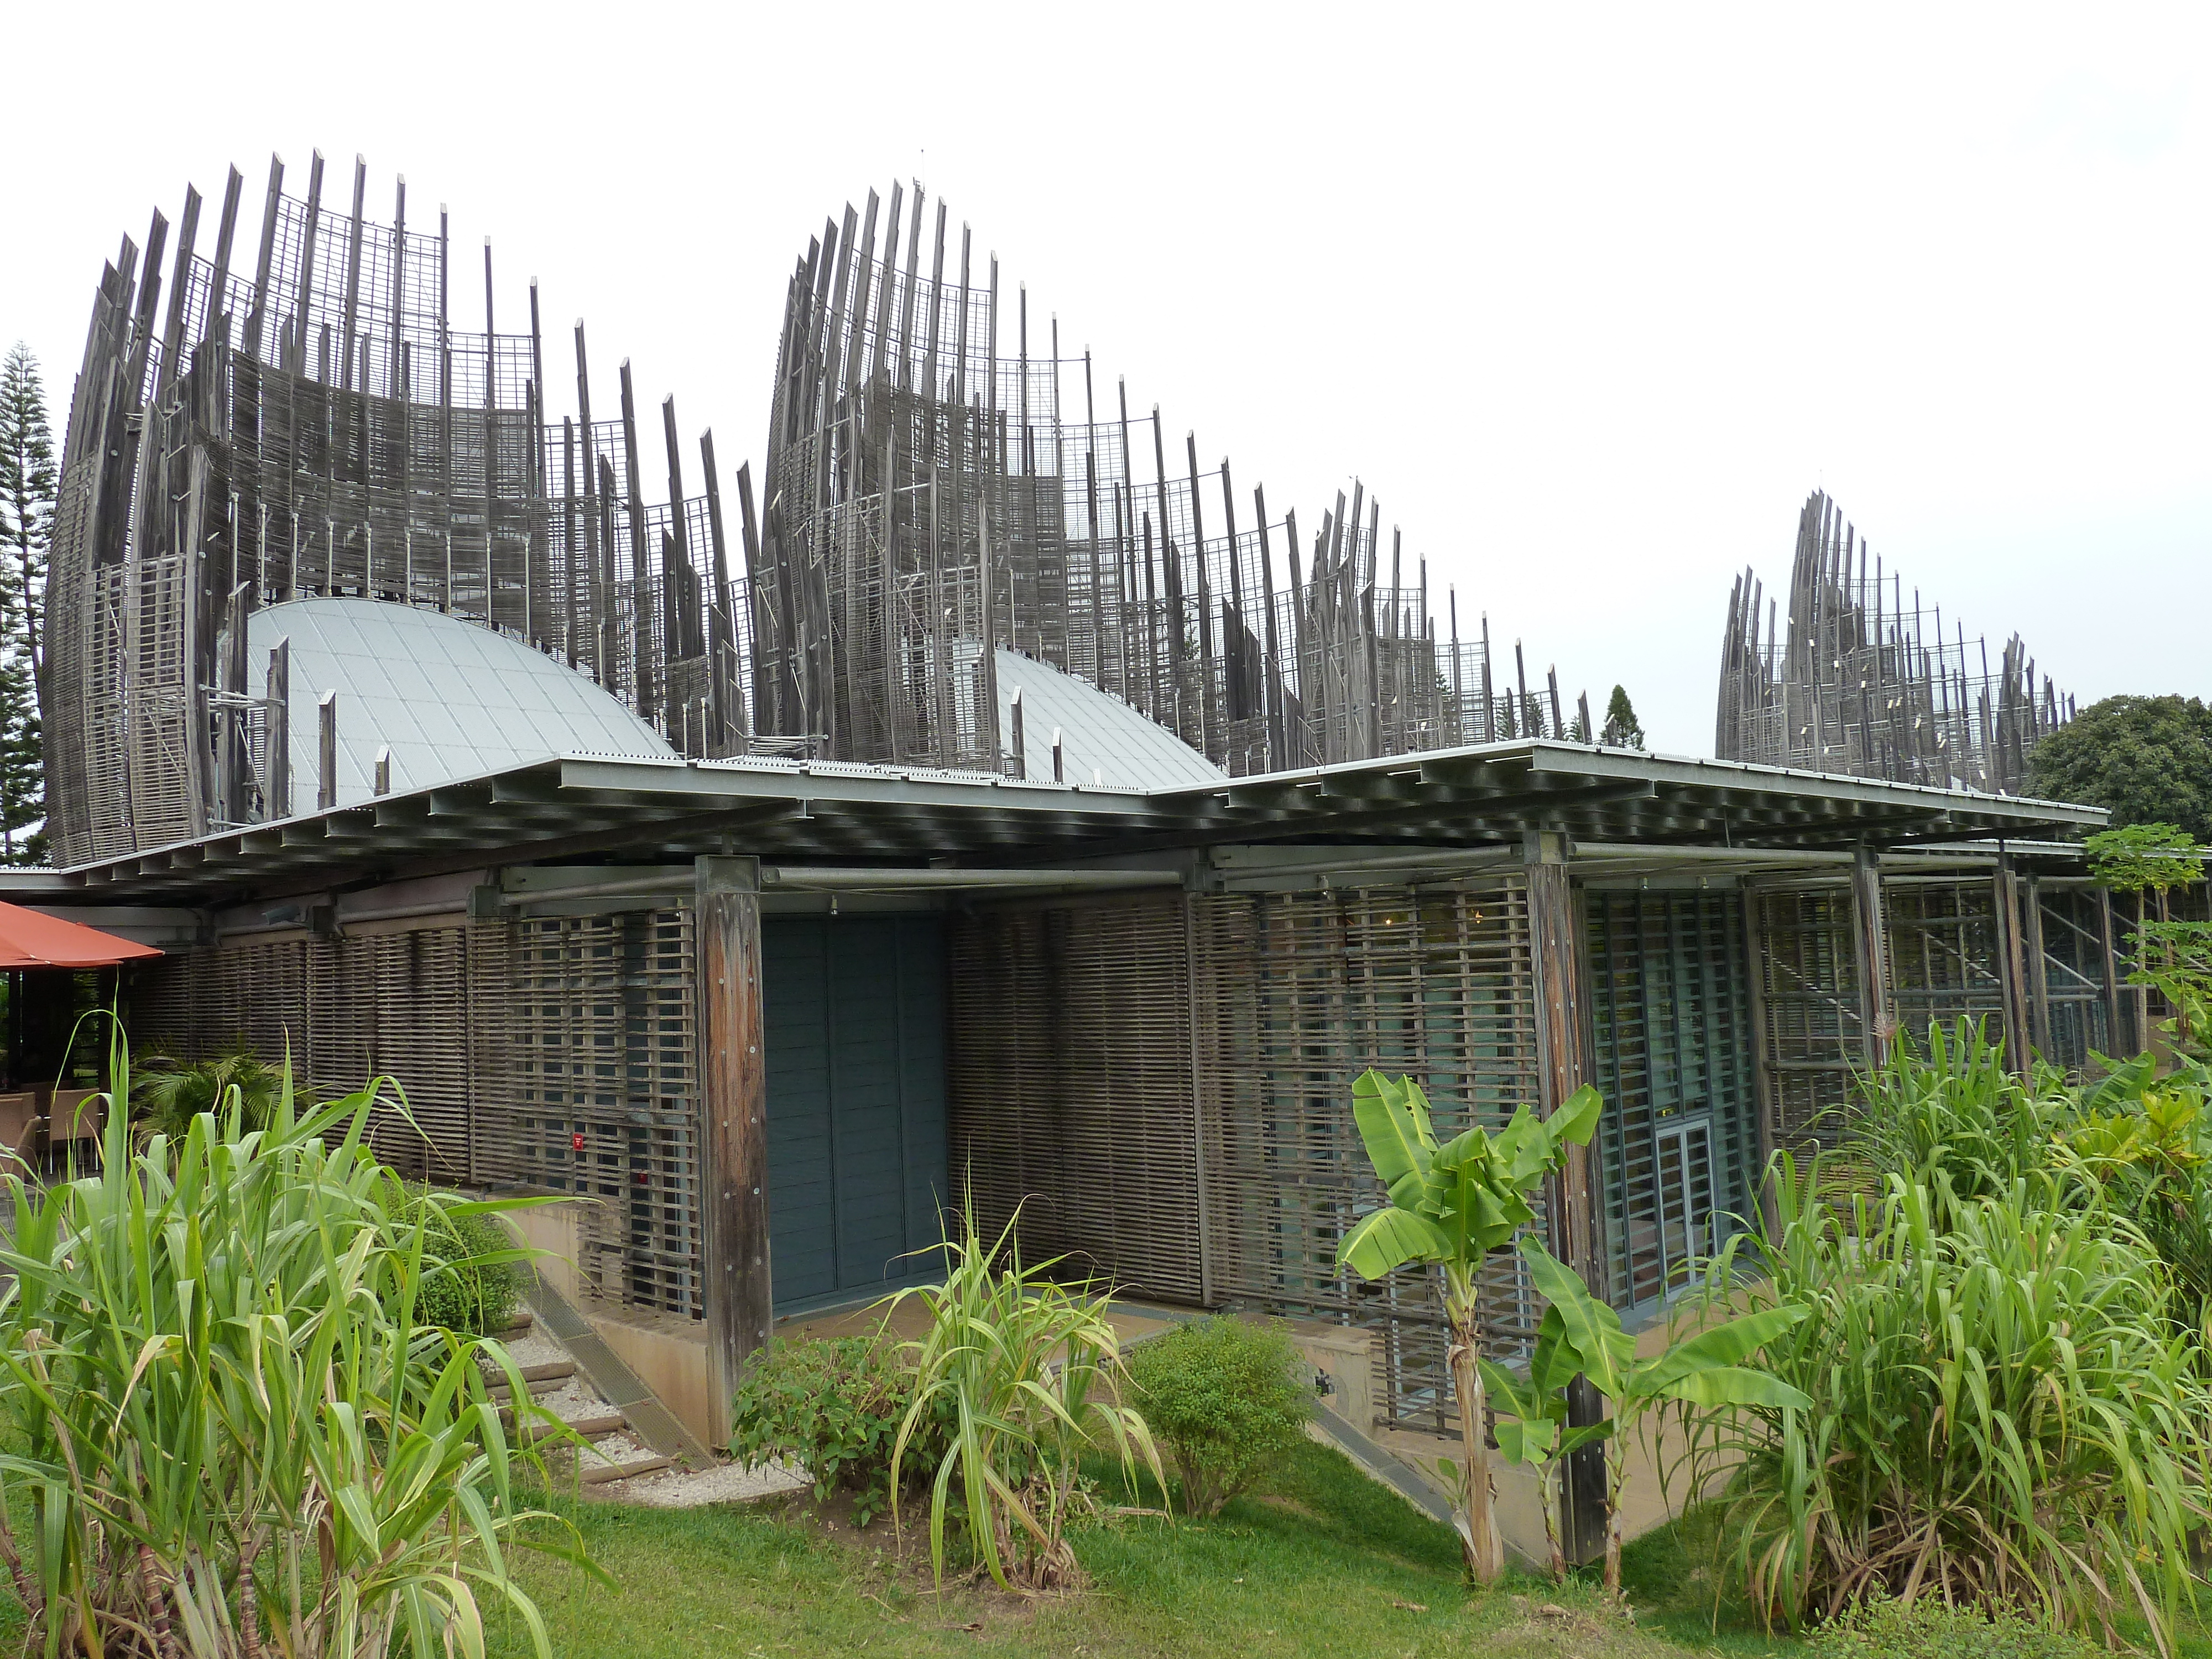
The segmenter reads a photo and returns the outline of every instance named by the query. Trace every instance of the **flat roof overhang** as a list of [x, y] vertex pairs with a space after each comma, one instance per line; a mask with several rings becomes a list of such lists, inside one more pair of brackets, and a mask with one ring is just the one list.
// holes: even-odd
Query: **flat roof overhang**
[[209, 902], [242, 893], [273, 896], [342, 882], [398, 879], [494, 865], [601, 857], [660, 862], [714, 853], [854, 866], [1047, 866], [1140, 854], [1272, 842], [1369, 849], [1512, 845], [1530, 830], [1562, 832], [1580, 842], [1663, 848], [1808, 849], [2047, 837], [2106, 823], [2100, 808], [1538, 740], [1522, 740], [1230, 780], [1151, 793], [921, 769], [757, 759], [706, 762], [568, 757], [41, 874], [36, 890], [88, 901], [155, 898]]

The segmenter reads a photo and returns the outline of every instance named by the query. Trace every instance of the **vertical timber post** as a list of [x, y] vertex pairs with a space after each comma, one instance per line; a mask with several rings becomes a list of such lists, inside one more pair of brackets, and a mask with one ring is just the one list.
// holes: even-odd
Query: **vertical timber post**
[[[1540, 1097], [1544, 1112], [1551, 1112], [1591, 1078], [1585, 1029], [1583, 943], [1576, 895], [1565, 862], [1565, 837], [1556, 831], [1528, 831], [1523, 854], [1534, 981]], [[1552, 1252], [1582, 1275], [1595, 1295], [1609, 1300], [1599, 1240], [1590, 1148], [1570, 1147], [1562, 1172], [1549, 1183], [1547, 1223]], [[1607, 1524], [1605, 1446], [1599, 1441], [1571, 1453], [1561, 1486], [1560, 1536], [1567, 1559], [1578, 1565], [1603, 1557]], [[1569, 1425], [1595, 1424], [1605, 1415], [1601, 1398], [1588, 1380], [1578, 1376], [1568, 1390]]]
[[318, 702], [318, 811], [328, 811], [337, 805], [337, 693], [334, 690], [324, 694]]
[[264, 817], [272, 821], [291, 817], [292, 784], [289, 740], [289, 638], [280, 640], [270, 651], [266, 687], [266, 768]]
[[1870, 1072], [1886, 1066], [1897, 1025], [1892, 1006], [1887, 935], [1877, 848], [1863, 842], [1855, 844], [1851, 880], [1854, 944], [1865, 1062]]
[[695, 945], [699, 1007], [701, 1145], [702, 1151], [702, 1249], [704, 1268], [703, 1303], [715, 1443], [727, 1443], [731, 1403], [744, 1364], [767, 1341], [773, 1313], [768, 1219], [764, 1011], [757, 860], [749, 858], [705, 855], [696, 860]]
[[1996, 918], [1997, 970], [2002, 990], [2008, 1069], [2025, 1076], [2029, 1069], [2032, 1046], [2027, 1007], [2027, 994], [2019, 884], [2009, 853], [2000, 849], [1994, 880]]
[[2031, 874], [2026, 878], [2023, 906], [2025, 927], [2023, 945], [2027, 959], [2031, 1038], [2037, 1050], [2048, 1059], [2055, 1048], [2045, 936], [2040, 877]]
[[2101, 987], [2108, 1022], [2104, 1044], [2109, 1052], [2118, 1054], [2126, 1052], [2123, 1032], [2124, 1028], [2114, 923], [2109, 888], [2100, 886], [2095, 889]]
[[1759, 890], [1747, 883], [1739, 887], [1746, 963], [1753, 1066], [1758, 1202], [1769, 1227], [1778, 1233], [1778, 1218], [1771, 1176], [1780, 1130], [1779, 1091], [1774, 1071], [1765, 997], [1765, 934], [1759, 924]]

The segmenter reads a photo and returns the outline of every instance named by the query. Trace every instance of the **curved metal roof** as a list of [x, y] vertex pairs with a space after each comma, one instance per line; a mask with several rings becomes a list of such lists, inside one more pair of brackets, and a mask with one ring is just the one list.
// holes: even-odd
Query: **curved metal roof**
[[1065, 781], [1145, 790], [1200, 786], [1224, 780], [1229, 775], [1169, 730], [1127, 702], [1048, 663], [1001, 647], [997, 652], [996, 672], [1002, 745], [1012, 749], [1012, 697], [1018, 688], [1023, 694], [1024, 745], [1027, 778], [1048, 783], [1053, 781], [1051, 748], [1054, 729], [1060, 731]]
[[337, 800], [342, 806], [373, 799], [375, 758], [380, 747], [390, 746], [393, 794], [489, 775], [555, 757], [672, 758], [674, 751], [655, 730], [592, 681], [515, 639], [439, 611], [366, 599], [319, 598], [286, 602], [253, 613], [248, 623], [249, 691], [265, 696], [269, 653], [281, 639], [290, 641], [289, 739], [294, 812], [313, 810], [319, 782], [317, 704], [325, 692], [337, 692]]

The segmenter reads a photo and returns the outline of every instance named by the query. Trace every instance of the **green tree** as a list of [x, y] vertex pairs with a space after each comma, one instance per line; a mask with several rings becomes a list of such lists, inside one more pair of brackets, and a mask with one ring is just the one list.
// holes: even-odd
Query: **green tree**
[[1644, 733], [1625, 688], [1617, 684], [1612, 691], [1599, 741], [1608, 746], [1642, 750], [1646, 746]]
[[[2203, 947], [2196, 933], [2205, 924], [2172, 921], [2167, 895], [2171, 890], [2203, 878], [2205, 854], [2190, 831], [2168, 823], [2138, 822], [2090, 835], [2084, 844], [2092, 880], [2111, 890], [2135, 896], [2136, 930], [2130, 936], [2136, 958], [2129, 981], [2138, 987], [2159, 988], [2176, 1009], [2176, 1036], [2185, 1051], [2193, 1041], [2194, 1009], [2203, 984], [2179, 969]], [[2138, 990], [2138, 1022], [2148, 1023], [2148, 1004]], [[2150, 920], [2146, 895], [2155, 895], [2158, 921]]]
[[0, 653], [0, 866], [42, 865], [47, 861], [49, 845], [43, 826], [46, 812], [40, 710], [30, 672], [19, 654]]
[[2039, 797], [2104, 806], [2112, 811], [2113, 829], [2154, 822], [2178, 826], [2202, 842], [2212, 842], [2212, 708], [2198, 699], [2177, 696], [2119, 696], [2101, 700], [2041, 740], [2029, 756], [2030, 788]]
[[45, 653], [43, 606], [48, 549], [57, 497], [58, 477], [40, 372], [36, 359], [20, 341], [0, 363], [0, 549], [7, 567], [0, 580], [0, 617], [5, 618], [11, 642], [19, 646], [34, 683], [43, 684]]
[[1488, 1413], [1479, 1362], [1482, 1345], [1477, 1281], [1490, 1253], [1506, 1248], [1534, 1216], [1528, 1195], [1565, 1162], [1569, 1145], [1588, 1145], [1603, 1109], [1596, 1090], [1585, 1085], [1541, 1121], [1523, 1104], [1496, 1133], [1472, 1127], [1440, 1148], [1434, 1136], [1424, 1091], [1408, 1077], [1393, 1081], [1370, 1069], [1353, 1084], [1353, 1113], [1371, 1165], [1387, 1191], [1389, 1202], [1362, 1218], [1339, 1243], [1338, 1263], [1371, 1282], [1410, 1265], [1439, 1268], [1450, 1339], [1448, 1357], [1462, 1423], [1463, 1467], [1440, 1459], [1441, 1470], [1461, 1486], [1462, 1545], [1468, 1574], [1477, 1583], [1494, 1583], [1503, 1571], [1483, 1429]]
[[46, 859], [46, 837], [38, 828], [45, 818], [41, 708], [45, 659], [44, 600], [48, 551], [57, 497], [57, 471], [39, 365], [28, 349], [19, 342], [0, 362], [0, 864], [42, 864]]

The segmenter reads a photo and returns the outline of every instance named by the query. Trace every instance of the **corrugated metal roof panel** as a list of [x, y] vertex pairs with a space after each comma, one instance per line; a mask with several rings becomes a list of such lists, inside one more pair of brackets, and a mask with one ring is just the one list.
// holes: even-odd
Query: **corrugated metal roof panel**
[[1111, 786], [1146, 791], [1218, 782], [1229, 775], [1139, 710], [1054, 666], [1002, 647], [996, 660], [1001, 743], [1011, 750], [1012, 696], [1018, 688], [1023, 694], [1026, 775], [1030, 780], [1050, 782], [1052, 732], [1060, 730], [1066, 781]]
[[281, 639], [290, 644], [289, 742], [295, 811], [313, 808], [319, 783], [317, 703], [325, 692], [337, 691], [337, 799], [342, 806], [372, 799], [376, 750], [390, 746], [394, 795], [557, 757], [588, 755], [674, 759], [673, 750], [652, 727], [586, 677], [514, 639], [440, 612], [363, 599], [320, 598], [287, 602], [253, 613], [248, 624], [249, 692], [265, 696], [269, 653]]

